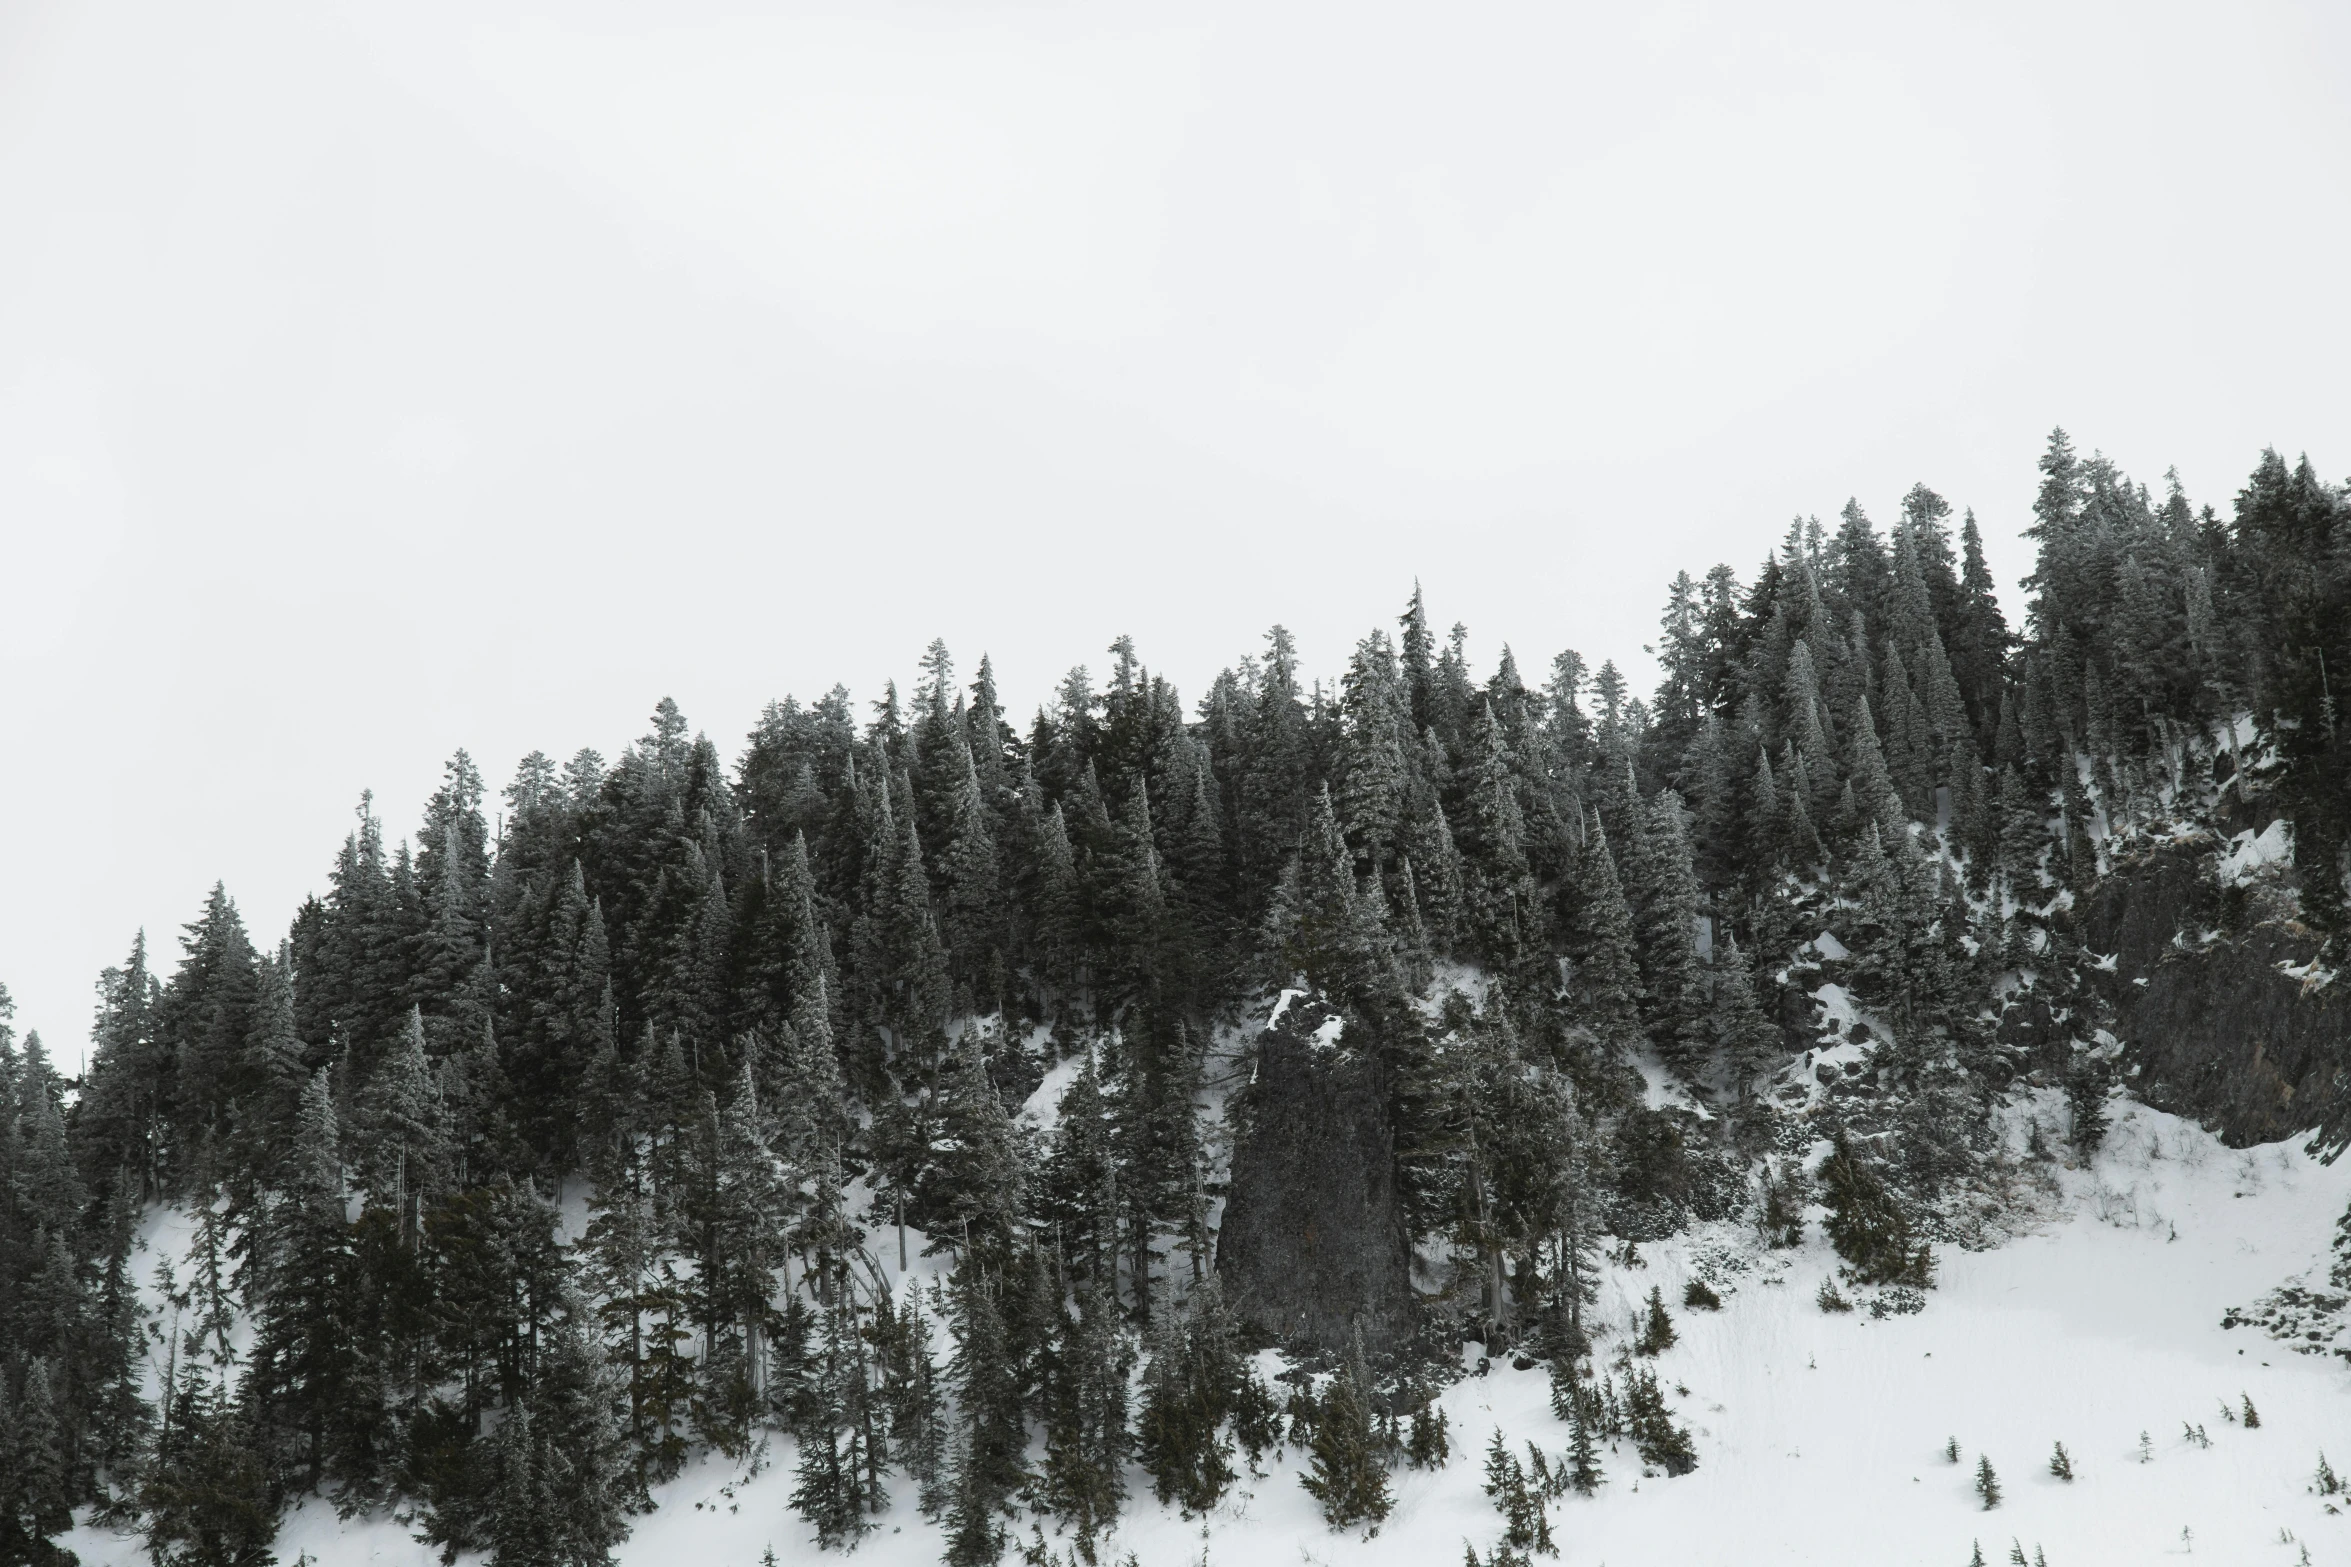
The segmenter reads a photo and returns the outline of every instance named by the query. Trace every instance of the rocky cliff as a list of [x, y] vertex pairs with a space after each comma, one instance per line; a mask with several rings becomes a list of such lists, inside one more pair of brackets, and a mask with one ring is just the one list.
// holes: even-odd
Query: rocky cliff
[[2290, 880], [2282, 867], [2223, 875], [2223, 840], [2202, 836], [2149, 852], [2115, 868], [2083, 901], [2078, 918], [2091, 985], [2109, 1003], [2112, 1033], [2125, 1045], [2135, 1093], [2157, 1107], [2197, 1118], [2235, 1144], [2272, 1140], [2318, 1127], [2327, 1141], [2340, 1147], [2351, 1132], [2351, 981], [2336, 980], [2332, 965], [2341, 961], [2340, 942], [2330, 948], [2296, 919]]
[[1217, 1270], [1238, 1316], [1257, 1336], [1299, 1349], [1341, 1351], [1357, 1329], [1373, 1354], [1395, 1348], [1411, 1335], [1416, 1318], [1405, 1231], [1395, 1189], [1393, 1147], [1369, 1051], [1350, 1048], [1340, 1016], [1322, 1003], [1301, 999], [1288, 1006], [1258, 1041], [1253, 1079], [1240, 1106], [1243, 1121], [1218, 1241]]

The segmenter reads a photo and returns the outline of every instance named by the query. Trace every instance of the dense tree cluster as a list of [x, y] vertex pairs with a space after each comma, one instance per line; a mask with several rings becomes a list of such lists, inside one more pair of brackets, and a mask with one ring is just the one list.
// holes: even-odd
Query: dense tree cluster
[[[460, 752], [410, 844], [389, 845], [369, 804], [284, 939], [258, 945], [217, 887], [160, 974], [142, 938], [104, 979], [87, 1079], [62, 1082], [35, 1038], [0, 1045], [0, 1557], [36, 1557], [81, 1503], [142, 1519], [162, 1559], [257, 1561], [288, 1498], [317, 1491], [352, 1509], [404, 1501], [438, 1542], [510, 1563], [597, 1563], [689, 1455], [794, 1438], [796, 1507], [820, 1543], [852, 1544], [898, 1496], [943, 1520], [953, 1562], [993, 1561], [1024, 1502], [1090, 1543], [1125, 1503], [1132, 1460], [1164, 1502], [1204, 1509], [1284, 1428], [1213, 1280], [1224, 1136], [1254, 1113], [1246, 1088], [1224, 1103], [1239, 1021], [1288, 988], [1331, 1008], [1377, 1089], [1409, 1234], [1447, 1243], [1477, 1333], [1557, 1361], [1588, 1490], [1591, 1430], [1625, 1429], [1671, 1473], [1689, 1462], [1648, 1376], [1607, 1419], [1574, 1392], [1599, 1250], [1749, 1202], [1750, 1164], [1826, 1105], [1787, 1069], [1832, 1026], [1814, 996], [1839, 986], [1881, 1100], [1840, 1129], [1829, 1176], [1840, 1242], [1865, 1279], [1918, 1278], [1915, 1213], [1977, 1156], [1991, 1093], [2029, 1065], [1999, 1026], [2021, 995], [2065, 1002], [2079, 955], [2067, 893], [2251, 773], [2293, 822], [2300, 918], [2341, 925], [2348, 758], [2331, 686], [2351, 668], [2351, 508], [2340, 489], [2267, 453], [2226, 521], [2075, 454], [2061, 432], [2044, 455], [2025, 634], [2002, 619], [1976, 523], [1919, 486], [1884, 530], [1850, 503], [1833, 529], [1803, 519], [1745, 581], [1727, 566], [1670, 585], [1653, 697], [1563, 651], [1530, 679], [1507, 647], [1482, 679], [1414, 592], [1397, 623], [1364, 636], [1335, 683], [1310, 682], [1280, 627], [1190, 705], [1122, 639], [1016, 729], [985, 659], [967, 685], [934, 643], [910, 695], [771, 704], [732, 768], [669, 701], [619, 757], [523, 758], [492, 828], [480, 771]], [[1377, 1520], [1407, 1404], [1352, 1352], [1296, 1410], [1333, 1519]], [[142, 1321], [130, 1268], [140, 1213], [162, 1203], [194, 1217], [201, 1268], [162, 1283], [172, 1320]], [[952, 1257], [949, 1288], [901, 1291], [873, 1263], [909, 1238]], [[1049, 1131], [1014, 1115], [1058, 1065]]]

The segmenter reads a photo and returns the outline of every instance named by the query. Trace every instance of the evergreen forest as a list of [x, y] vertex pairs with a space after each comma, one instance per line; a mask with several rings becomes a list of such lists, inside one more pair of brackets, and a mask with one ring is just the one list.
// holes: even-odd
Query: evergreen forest
[[[991, 671], [932, 643], [910, 688], [775, 700], [730, 757], [667, 699], [619, 754], [528, 755], [498, 797], [460, 751], [409, 842], [390, 844], [368, 800], [289, 929], [250, 930], [222, 884], [167, 946], [137, 935], [102, 977], [84, 1077], [0, 1021], [0, 1563], [52, 1563], [77, 1516], [138, 1529], [160, 1564], [267, 1563], [282, 1515], [312, 1495], [506, 1567], [605, 1563], [667, 1481], [706, 1454], [787, 1465], [803, 1558], [923, 1514], [960, 1567], [1048, 1549], [1085, 1562], [1124, 1508], [1204, 1510], [1284, 1448], [1335, 1529], [1376, 1526], [1399, 1466], [1461, 1463], [1429, 1401], [1463, 1350], [1547, 1363], [1578, 1455], [1556, 1482], [1589, 1487], [1595, 1443], [1628, 1442], [1666, 1476], [1707, 1463], [1613, 1323], [1586, 1321], [1595, 1258], [1725, 1217], [1787, 1236], [1818, 1203], [1854, 1292], [1931, 1290], [1934, 1242], [1970, 1243], [1998, 1207], [1993, 1110], [2019, 1086], [2063, 1087], [2085, 1146], [2118, 1093], [2196, 1106], [2196, 1085], [2144, 1054], [2095, 911], [2187, 846], [2203, 846], [2189, 944], [2277, 939], [2316, 965], [2344, 938], [2351, 760], [2331, 684], [2351, 675], [2351, 493], [2270, 451], [2223, 505], [2140, 483], [2056, 432], [2041, 457], [2020, 623], [2003, 614], [1976, 521], [1921, 484], [1875, 520], [1857, 505], [1756, 538], [1758, 559], [1668, 584], [1650, 692], [1573, 651], [1479, 667], [1413, 588], [1321, 679], [1278, 625], [1199, 693], [1179, 693], [1122, 637], [1019, 717]], [[2291, 848], [2264, 878], [2218, 877], [2213, 848], [2281, 821]], [[171, 1269], [138, 1244], [163, 1215], [191, 1227], [193, 1265]], [[1497, 1436], [1487, 1484], [1507, 1513], [1534, 1483]], [[1641, 1342], [1672, 1342], [1669, 1303], [1654, 1297]]]

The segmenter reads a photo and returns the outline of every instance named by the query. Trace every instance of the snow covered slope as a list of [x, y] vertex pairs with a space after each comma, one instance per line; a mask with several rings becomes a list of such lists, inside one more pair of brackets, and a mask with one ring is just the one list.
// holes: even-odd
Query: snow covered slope
[[[2336, 1514], [2310, 1485], [2321, 1451], [2351, 1467], [2351, 1367], [2329, 1354], [2300, 1355], [2254, 1328], [2222, 1329], [2223, 1313], [2299, 1276], [2323, 1285], [2328, 1238], [2351, 1193], [2351, 1164], [2329, 1170], [2290, 1143], [2230, 1151], [2193, 1125], [2138, 1107], [2119, 1109], [2108, 1144], [2090, 1169], [2058, 1171], [2025, 1235], [1989, 1253], [1938, 1247], [1940, 1283], [1918, 1315], [1824, 1314], [1815, 1293], [1835, 1261], [1817, 1235], [1799, 1252], [1768, 1252], [1735, 1226], [1708, 1227], [1643, 1250], [1641, 1266], [1611, 1265], [1597, 1317], [1621, 1325], [1654, 1285], [1674, 1307], [1680, 1341], [1657, 1364], [1700, 1453], [1695, 1474], [1647, 1479], [1627, 1444], [1598, 1496], [1551, 1504], [1562, 1567], [1758, 1567], [1762, 1564], [1964, 1567], [1977, 1540], [1988, 1563], [2007, 1562], [2012, 1541], [2056, 1567], [2186, 1560], [2248, 1564], [2351, 1563], [2351, 1514]], [[1549, 1413], [1545, 1372], [1498, 1365], [1446, 1392], [1455, 1456], [1442, 1472], [1397, 1472], [1395, 1512], [1374, 1538], [1332, 1534], [1298, 1484], [1294, 1450], [1203, 1522], [1158, 1509], [1134, 1472], [1135, 1502], [1102, 1559], [1161, 1564], [1459, 1563], [1465, 1539], [1484, 1551], [1500, 1537], [1500, 1520], [1481, 1491], [1481, 1455], [1493, 1427], [1557, 1453], [1566, 1431]], [[619, 1555], [627, 1567], [751, 1567], [770, 1546], [781, 1563], [820, 1559], [787, 1502], [792, 1452], [779, 1442], [761, 1472], [707, 1462], [666, 1488]], [[432, 1562], [392, 1520], [342, 1521], [315, 1502], [288, 1518], [277, 1547], [282, 1563], [306, 1553], [322, 1567]], [[855, 1554], [864, 1567], [927, 1567], [941, 1558], [941, 1536], [903, 1498]], [[138, 1541], [83, 1528], [66, 1541], [88, 1564], [144, 1562]], [[1679, 1310], [1682, 1284], [1701, 1270], [1724, 1298], [1720, 1313]], [[1979, 1455], [1994, 1464], [2006, 1497], [1987, 1512], [1972, 1489]], [[2073, 1455], [2071, 1484], [2048, 1472], [2054, 1442]], [[1628, 1336], [1619, 1326], [1599, 1340], [1604, 1366]], [[2249, 1396], [2261, 1423], [2249, 1430], [2235, 1414]]]

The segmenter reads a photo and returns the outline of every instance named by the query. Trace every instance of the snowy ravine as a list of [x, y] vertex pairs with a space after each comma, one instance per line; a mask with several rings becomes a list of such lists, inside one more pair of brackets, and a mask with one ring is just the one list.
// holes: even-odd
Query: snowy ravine
[[[2351, 1563], [2351, 1513], [2338, 1514], [2311, 1486], [2321, 1452], [2351, 1468], [2351, 1367], [2330, 1354], [2300, 1355], [2254, 1328], [2223, 1329], [2223, 1313], [2293, 1279], [2323, 1284], [2328, 1242], [2351, 1193], [2351, 1161], [2328, 1169], [2292, 1142], [2232, 1151], [2189, 1122], [2119, 1103], [2109, 1141], [2089, 1169], [2056, 1169], [2044, 1216], [2023, 1237], [1988, 1253], [1938, 1246], [1939, 1285], [1916, 1316], [1825, 1315], [1815, 1293], [1835, 1263], [1815, 1223], [1802, 1250], [1770, 1252], [1739, 1226], [1711, 1225], [1642, 1250], [1640, 1267], [1610, 1266], [1595, 1320], [1622, 1324], [1654, 1285], [1672, 1305], [1681, 1341], [1656, 1363], [1700, 1455], [1695, 1474], [1647, 1479], [1626, 1443], [1597, 1498], [1554, 1501], [1550, 1515], [1562, 1565], [1966, 1565], [1977, 1541], [1988, 1564], [2008, 1562], [2012, 1541], [2056, 1567], [2195, 1559], [2223, 1563]], [[1130, 1471], [1130, 1506], [1101, 1559], [1146, 1564], [1392, 1563], [1448, 1567], [1499, 1539], [1501, 1522], [1481, 1490], [1483, 1452], [1493, 1427], [1557, 1454], [1567, 1432], [1550, 1414], [1545, 1371], [1498, 1364], [1445, 1392], [1454, 1456], [1441, 1472], [1396, 1471], [1394, 1512], [1374, 1537], [1332, 1533], [1300, 1486], [1294, 1449], [1204, 1521], [1157, 1508], [1139, 1471]], [[807, 1530], [787, 1508], [792, 1451], [777, 1440], [762, 1473], [707, 1461], [665, 1488], [618, 1555], [627, 1566], [752, 1567], [769, 1547], [783, 1563], [820, 1560]], [[330, 1567], [434, 1562], [437, 1556], [389, 1519], [341, 1520], [315, 1500], [287, 1517], [276, 1553]], [[942, 1539], [902, 1495], [853, 1557], [868, 1567], [927, 1567], [941, 1558]], [[142, 1541], [84, 1527], [63, 1541], [91, 1565], [146, 1561]], [[1682, 1286], [1701, 1258], [1724, 1301], [1717, 1313], [1679, 1309]], [[1997, 1510], [1984, 1510], [1973, 1488], [1978, 1456], [1989, 1456], [2006, 1494]], [[2072, 1454], [2074, 1481], [2055, 1479], [2048, 1463], [2057, 1441]], [[1604, 1367], [1627, 1337], [1619, 1326], [1597, 1345]], [[2259, 1430], [2235, 1417], [2245, 1397], [2259, 1410]], [[155, 1231], [159, 1247], [187, 1233], [168, 1221]]]

